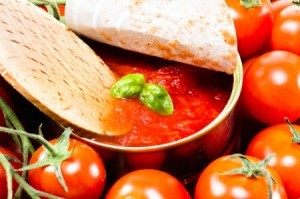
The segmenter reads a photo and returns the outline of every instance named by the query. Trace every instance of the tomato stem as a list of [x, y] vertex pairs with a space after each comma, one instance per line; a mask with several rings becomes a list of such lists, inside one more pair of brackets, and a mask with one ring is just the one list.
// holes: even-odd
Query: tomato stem
[[60, 197], [44, 192], [37, 190], [31, 186], [20, 176], [15, 172], [13, 172], [13, 176], [16, 181], [20, 184], [29, 196], [33, 199], [39, 199], [40, 197], [44, 197], [52, 199], [62, 199], [62, 197]]
[[60, 14], [60, 12], [58, 6], [59, 5], [64, 5], [66, 4], [66, 0], [27, 0], [31, 3], [37, 6], [45, 6], [49, 14], [50, 14], [56, 19], [64, 24], [65, 24], [64, 16], [63, 18]]
[[[26, 192], [30, 197], [34, 199], [38, 199], [41, 197], [46, 197], [52, 199], [61, 199], [61, 197], [54, 196], [54, 195], [39, 191], [30, 186], [24, 179], [24, 178], [19, 175], [19, 174], [15, 172], [13, 167], [12, 166], [9, 162], [9, 157], [7, 157], [3, 154], [0, 153], [0, 162], [3, 167], [4, 168], [6, 173], [7, 186], [8, 192], [6, 197], [10, 199], [13, 198], [12, 179], [14, 178], [18, 183]], [[14, 198], [19, 198], [16, 194]]]
[[26, 165], [19, 169], [21, 171], [25, 171], [36, 168], [49, 165], [54, 167], [57, 178], [64, 190], [68, 192], [68, 188], [66, 184], [62, 175], [61, 168], [61, 166], [62, 162], [70, 157], [73, 151], [68, 151], [69, 143], [69, 138], [72, 132], [71, 128], [66, 128], [65, 130], [59, 138], [57, 142], [53, 145], [46, 140], [42, 135], [33, 134], [25, 132], [26, 131], [12, 129], [4, 127], [0, 127], [0, 132], [6, 132], [6, 133], [19, 135], [26, 136], [40, 143], [45, 147], [46, 151], [45, 150], [46, 157], [43, 159], [35, 163], [30, 165]]
[[291, 2], [295, 5], [300, 6], [300, 0], [294, 0]]
[[241, 154], [234, 154], [228, 157], [231, 159], [236, 158], [240, 159], [242, 163], [242, 167], [235, 169], [222, 173], [224, 175], [228, 175], [241, 174], [249, 178], [253, 178], [252, 177], [256, 178], [262, 176], [260, 177], [265, 177], [267, 181], [268, 190], [269, 194], [269, 199], [273, 198], [272, 197], [272, 183], [277, 184], [276, 180], [271, 176], [269, 172], [266, 168], [267, 164], [274, 158], [275, 154], [270, 155], [270, 156], [265, 159], [254, 164], [245, 156]]
[[240, 0], [240, 4], [244, 7], [248, 9], [261, 6], [262, 4], [261, 0]]
[[[20, 130], [24, 130], [24, 128], [18, 119], [18, 118], [14, 112], [7, 104], [4, 100], [4, 99], [0, 97], [0, 107], [3, 113], [7, 126], [11, 129], [15, 128], [16, 129]], [[28, 137], [21, 135], [20, 138], [16, 135], [14, 133], [12, 136], [19, 149], [22, 151], [23, 164], [24, 166], [28, 164], [28, 160], [29, 154], [33, 154], [34, 150], [34, 148]], [[16, 192], [16, 196], [21, 196], [22, 191], [21, 187], [19, 187]], [[25, 171], [21, 173], [23, 177], [26, 178], [26, 173]]]
[[9, 162], [6, 157], [2, 154], [0, 152], [0, 160], [1, 164], [5, 170], [6, 175], [7, 187], [8, 192], [7, 194], [7, 198], [12, 198], [13, 193], [12, 188], [12, 173], [11, 175], [12, 171], [11, 166]]
[[300, 134], [299, 132], [295, 130], [290, 121], [286, 116], [285, 119], [285, 120], [288, 125], [290, 129], [291, 134], [293, 135], [292, 142], [299, 144], [300, 142]]

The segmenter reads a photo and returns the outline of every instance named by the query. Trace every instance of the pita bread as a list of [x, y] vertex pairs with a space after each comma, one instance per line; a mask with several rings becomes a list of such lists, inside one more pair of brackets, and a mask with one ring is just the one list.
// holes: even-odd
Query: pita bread
[[160, 0], [111, 0], [107, 1], [103, 0], [67, 0], [65, 13], [67, 26], [76, 32], [90, 38], [107, 44], [142, 53], [197, 66], [218, 71], [225, 72], [229, 74], [233, 73], [237, 64], [238, 57], [236, 35], [233, 21], [230, 15], [229, 10], [224, 0], [174, 0], [170, 1]]

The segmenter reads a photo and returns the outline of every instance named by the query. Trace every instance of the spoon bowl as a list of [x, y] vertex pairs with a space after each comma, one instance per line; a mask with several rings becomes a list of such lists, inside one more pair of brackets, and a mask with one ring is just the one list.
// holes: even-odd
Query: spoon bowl
[[8, 0], [0, 1], [0, 48], [1, 52], [0, 57], [0, 72], [4, 79], [15, 89], [39, 109], [55, 121], [61, 125], [71, 127], [77, 131], [84, 131], [103, 135], [105, 134], [114, 135], [120, 132], [105, 132], [102, 127], [102, 120], [110, 109], [110, 102], [111, 98], [109, 94], [110, 89], [115, 80], [115, 76], [101, 59], [95, 54], [93, 50], [71, 31], [53, 17], [41, 9], [26, 1]]

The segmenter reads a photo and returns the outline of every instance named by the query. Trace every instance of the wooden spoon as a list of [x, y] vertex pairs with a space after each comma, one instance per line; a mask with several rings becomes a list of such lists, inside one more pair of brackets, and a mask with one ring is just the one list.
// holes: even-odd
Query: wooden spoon
[[103, 119], [110, 110], [111, 100], [109, 93], [111, 87], [115, 80], [114, 75], [107, 65], [93, 52], [91, 48], [87, 45], [71, 31], [62, 24], [41, 9], [31, 4], [24, 0], [0, 0], [0, 71], [2, 76], [8, 83], [39, 109], [55, 121], [66, 127], [71, 127], [77, 131], [85, 131], [105, 135], [115, 135], [119, 132], [105, 132], [102, 127], [103, 125]]

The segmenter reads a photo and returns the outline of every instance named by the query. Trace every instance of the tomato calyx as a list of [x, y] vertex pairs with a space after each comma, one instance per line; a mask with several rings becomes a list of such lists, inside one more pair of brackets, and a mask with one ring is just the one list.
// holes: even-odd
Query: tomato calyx
[[240, 0], [240, 4], [244, 7], [248, 9], [261, 6], [262, 4], [261, 0]]
[[9, 133], [28, 136], [30, 138], [40, 143], [44, 146], [45, 153], [45, 157], [41, 160], [33, 164], [27, 165], [22, 167], [19, 171], [25, 171], [41, 167], [47, 166], [51, 166], [54, 168], [56, 176], [60, 184], [64, 189], [67, 193], [68, 189], [68, 188], [63, 177], [61, 169], [62, 162], [67, 159], [71, 156], [73, 151], [68, 151], [69, 145], [69, 139], [72, 132], [71, 128], [66, 128], [60, 137], [59, 137], [57, 142], [53, 145], [46, 140], [41, 134], [41, 129], [39, 130], [40, 135], [32, 134], [28, 133], [24, 131], [13, 130], [0, 127], [0, 131], [3, 131]]
[[289, 127], [290, 131], [292, 135], [293, 136], [292, 141], [293, 142], [297, 144], [300, 144], [300, 132], [296, 131], [292, 125], [290, 121], [286, 116], [285, 118], [284, 118], [286, 122]]
[[272, 198], [272, 183], [277, 184], [276, 180], [271, 176], [269, 172], [266, 168], [267, 165], [275, 155], [275, 154], [270, 155], [270, 156], [263, 160], [256, 163], [251, 162], [245, 155], [239, 154], [234, 154], [229, 156], [229, 159], [233, 159], [238, 158], [240, 159], [242, 163], [242, 167], [238, 168], [222, 173], [222, 175], [231, 175], [240, 174], [245, 176], [248, 178], [252, 178], [263, 177], [267, 180], [268, 190], [268, 194], [270, 199]]

